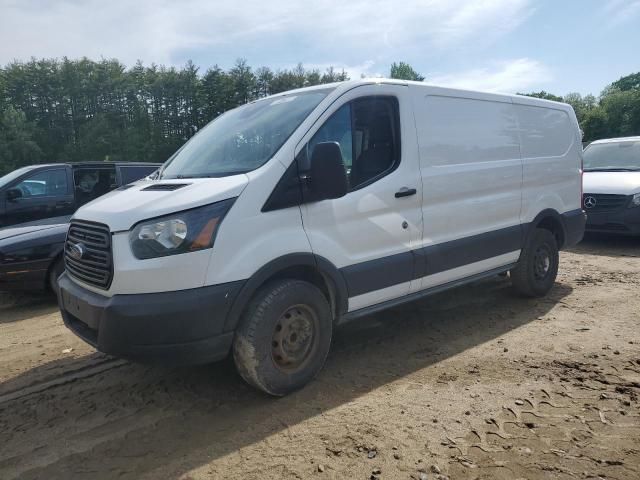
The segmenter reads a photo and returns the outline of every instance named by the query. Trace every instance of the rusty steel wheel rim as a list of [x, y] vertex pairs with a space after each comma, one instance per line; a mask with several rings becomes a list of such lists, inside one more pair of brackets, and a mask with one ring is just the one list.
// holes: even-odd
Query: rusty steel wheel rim
[[288, 372], [297, 371], [306, 365], [315, 348], [318, 331], [318, 317], [311, 308], [302, 304], [289, 307], [285, 310], [276, 323], [272, 339], [272, 358], [277, 367]]
[[544, 245], [537, 248], [534, 257], [534, 275], [536, 280], [544, 280], [548, 276], [551, 269], [551, 254], [548, 248]]

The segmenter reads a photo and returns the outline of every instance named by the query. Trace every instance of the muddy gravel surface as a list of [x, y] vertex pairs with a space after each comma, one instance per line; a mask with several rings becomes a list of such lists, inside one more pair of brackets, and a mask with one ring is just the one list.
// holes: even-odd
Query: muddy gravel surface
[[179, 369], [134, 364], [97, 353], [65, 329], [52, 299], [46, 296], [0, 295], [0, 479], [166, 479], [287, 479], [292, 478], [361, 479], [638, 479], [640, 470], [640, 240], [591, 238], [562, 255], [558, 282], [546, 299], [522, 299], [510, 291], [508, 279], [498, 277], [371, 316], [337, 330], [326, 366], [317, 379], [303, 390], [280, 400], [267, 397], [244, 385], [228, 361], [205, 367]]

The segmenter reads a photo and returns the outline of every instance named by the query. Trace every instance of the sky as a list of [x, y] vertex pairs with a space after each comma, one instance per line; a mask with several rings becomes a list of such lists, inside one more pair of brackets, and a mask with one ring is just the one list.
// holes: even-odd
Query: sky
[[390, 63], [400, 61], [408, 62], [431, 83], [489, 91], [524, 92], [544, 90], [560, 95], [572, 92], [599, 94], [606, 85], [627, 74], [640, 71], [640, 0], [409, 0], [380, 2], [375, 0], [224, 0], [0, 0], [0, 65], [33, 57], [116, 58], [129, 67], [140, 59], [147, 65], [154, 63], [180, 67], [190, 59], [204, 71], [216, 64], [224, 68], [230, 68], [238, 58], [245, 58], [252, 67], [268, 66], [275, 70], [293, 67], [300, 61], [306, 68], [325, 69], [330, 66], [347, 71], [352, 78], [367, 76], [388, 76]]

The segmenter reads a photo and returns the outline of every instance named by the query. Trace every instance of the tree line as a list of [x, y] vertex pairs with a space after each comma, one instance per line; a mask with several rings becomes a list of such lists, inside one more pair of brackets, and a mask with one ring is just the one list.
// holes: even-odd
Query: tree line
[[296, 68], [274, 71], [266, 67], [252, 69], [245, 60], [239, 60], [228, 70], [215, 66], [200, 74], [199, 68], [190, 61], [181, 69], [155, 65], [145, 66], [140, 62], [128, 69], [117, 60], [93, 61], [85, 58], [77, 60], [63, 58], [14, 62], [0, 69], [0, 175], [24, 165], [53, 162], [97, 161], [107, 160], [163, 162], [200, 128], [225, 111], [261, 97], [296, 88], [347, 80], [346, 72], [330, 68], [324, 72], [314, 69], [305, 69], [300, 63]]
[[[16, 61], [0, 68], [0, 175], [24, 165], [55, 162], [98, 161], [106, 160], [163, 162], [202, 126], [225, 111], [250, 101], [283, 91], [307, 86], [349, 80], [345, 72], [330, 68], [323, 72], [315, 69], [306, 69], [300, 64], [294, 68], [275, 71], [267, 67], [251, 68], [245, 60], [239, 60], [228, 70], [215, 66], [203, 72], [191, 62], [180, 68], [152, 65], [146, 66], [139, 62], [130, 69], [114, 58], [95, 61], [85, 58], [74, 60], [64, 59], [33, 59], [27, 62]], [[561, 97], [543, 91], [526, 94], [533, 96], [568, 102], [573, 105], [587, 141], [613, 136], [640, 134], [640, 72], [620, 79], [607, 87], [599, 97], [574, 93]], [[389, 77], [420, 81], [425, 78], [405, 62], [391, 64]]]
[[597, 98], [591, 94], [583, 96], [578, 93], [572, 93], [562, 96], [556, 95], [543, 91], [524, 94], [529, 96], [568, 103], [573, 107], [584, 136], [582, 141], [590, 142], [598, 139], [640, 135], [640, 72], [623, 77], [607, 86]]

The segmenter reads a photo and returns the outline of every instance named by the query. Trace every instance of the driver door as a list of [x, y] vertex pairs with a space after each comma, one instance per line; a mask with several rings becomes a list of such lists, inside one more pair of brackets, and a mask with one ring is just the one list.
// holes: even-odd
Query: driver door
[[420, 243], [422, 232], [422, 189], [412, 108], [406, 86], [379, 84], [359, 87], [347, 92], [316, 122], [319, 127], [309, 132], [303, 139], [297, 150], [299, 170], [304, 172], [314, 146], [321, 142], [337, 142], [341, 150], [350, 186], [347, 194], [342, 198], [305, 203], [301, 207], [304, 227], [314, 253], [327, 259], [339, 268], [346, 281], [349, 295], [349, 312], [406, 295], [414, 281], [414, 257], [412, 250]]
[[13, 198], [5, 197], [5, 226], [19, 224], [58, 216], [69, 215], [73, 213], [73, 195], [69, 186], [66, 169], [62, 167], [38, 171], [24, 177], [14, 184], [9, 190], [20, 191], [20, 196]]

